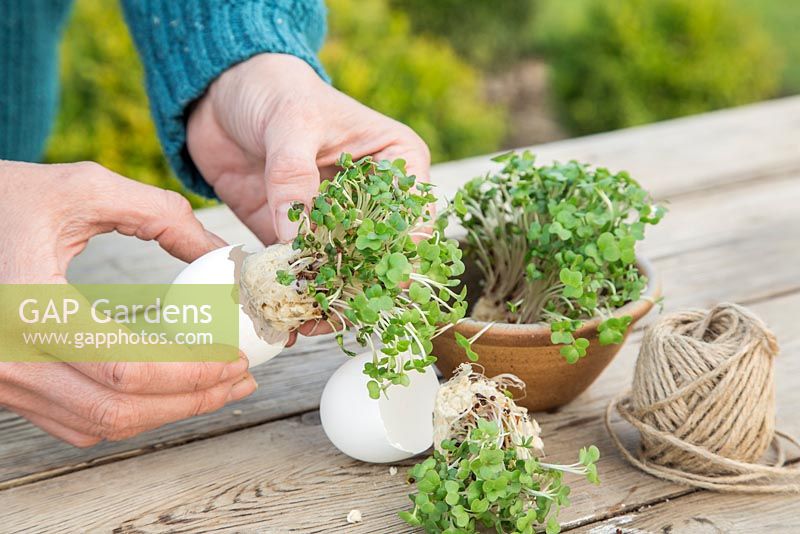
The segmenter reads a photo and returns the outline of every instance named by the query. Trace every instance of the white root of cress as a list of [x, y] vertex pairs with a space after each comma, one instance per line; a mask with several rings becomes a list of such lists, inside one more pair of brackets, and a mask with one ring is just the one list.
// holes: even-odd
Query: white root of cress
[[514, 322], [514, 319], [507, 309], [501, 304], [492, 301], [485, 296], [481, 296], [475, 304], [471, 312], [471, 317], [477, 321], [492, 322]]
[[299, 252], [294, 250], [291, 244], [276, 244], [246, 258], [242, 266], [240, 288], [244, 310], [253, 321], [260, 337], [267, 339], [273, 331], [286, 332], [295, 329], [305, 322], [322, 318], [322, 313], [313, 297], [305, 291], [304, 280], [297, 281], [287, 287], [277, 281], [277, 272], [281, 270], [291, 272], [296, 271]]
[[[544, 446], [540, 436], [541, 431], [537, 422], [529, 416], [526, 408], [519, 406], [503, 392], [510, 387], [524, 389], [525, 385], [519, 378], [511, 374], [502, 374], [490, 379], [472, 369], [471, 364], [462, 364], [456, 371], [453, 377], [440, 388], [435, 403], [433, 420], [434, 430], [434, 442], [436, 449], [445, 454], [441, 447], [441, 442], [447, 438], [460, 443], [467, 439], [472, 430], [477, 427], [479, 419], [495, 421], [499, 427], [498, 444], [501, 449], [517, 448], [517, 457], [521, 459], [530, 458], [532, 452], [537, 458], [544, 455]], [[532, 448], [519, 447], [525, 440], [529, 440]]]
[[[474, 237], [470, 241], [475, 247], [474, 252], [485, 283], [482, 296], [470, 314], [475, 320], [530, 324], [548, 320], [544, 307], [552, 296], [564, 287], [557, 278], [530, 282], [526, 277], [528, 243], [525, 233], [509, 233], [508, 228], [529, 228], [534, 221], [538, 221], [538, 215], [513, 206], [509, 191], [513, 189], [513, 182], [509, 188], [498, 188], [498, 197], [484, 205], [471, 198], [464, 199], [469, 218], [480, 221], [480, 225], [467, 231]], [[513, 312], [505, 307], [507, 302], [517, 306]]]

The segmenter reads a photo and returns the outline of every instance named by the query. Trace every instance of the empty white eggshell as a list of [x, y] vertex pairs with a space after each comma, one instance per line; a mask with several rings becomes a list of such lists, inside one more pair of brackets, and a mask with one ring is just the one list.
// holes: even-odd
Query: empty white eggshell
[[369, 398], [366, 385], [369, 379], [363, 372], [364, 363], [372, 359], [372, 353], [364, 353], [348, 360], [329, 379], [324, 389], [320, 402], [320, 415], [322, 427], [330, 440], [341, 452], [358, 460], [374, 463], [389, 463], [407, 459], [423, 452], [432, 445], [433, 435], [432, 415], [439, 384], [433, 368], [429, 366], [424, 373], [409, 372], [410, 386], [390, 386], [386, 395], [377, 400]]
[[[236, 264], [231, 255], [231, 251], [243, 245], [231, 245], [207, 253], [190, 264], [173, 280], [173, 284], [234, 284], [239, 282], [236, 278]], [[287, 342], [268, 343], [259, 337], [251, 319], [239, 305], [239, 349], [245, 353], [249, 360], [251, 368], [257, 365], [267, 362], [281, 352]], [[243, 248], [244, 253], [250, 253], [254, 252]]]

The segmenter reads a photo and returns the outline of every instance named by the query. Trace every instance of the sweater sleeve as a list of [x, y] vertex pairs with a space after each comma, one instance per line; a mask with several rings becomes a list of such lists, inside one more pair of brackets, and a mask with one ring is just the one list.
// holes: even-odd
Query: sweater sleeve
[[71, 0], [1, 0], [0, 5], [0, 159], [24, 161], [40, 161], [57, 110], [58, 90], [58, 47], [63, 27], [71, 6]]
[[325, 8], [322, 0], [122, 0], [125, 16], [145, 67], [148, 94], [153, 115], [164, 151], [177, 175], [188, 188], [202, 195], [214, 197], [213, 190], [205, 181], [190, 158], [186, 145], [186, 122], [188, 107], [203, 94], [212, 81], [230, 67], [260, 53], [281, 53], [293, 55], [309, 63], [321, 77], [328, 80], [315, 54], [322, 44], [325, 32]]

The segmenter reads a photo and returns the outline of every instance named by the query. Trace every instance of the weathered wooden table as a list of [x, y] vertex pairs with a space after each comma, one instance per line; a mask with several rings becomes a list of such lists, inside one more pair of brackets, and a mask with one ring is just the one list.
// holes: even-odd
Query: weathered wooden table
[[[399, 521], [395, 513], [409, 504], [403, 472], [391, 477], [388, 467], [358, 463], [337, 452], [324, 437], [316, 411], [324, 381], [344, 359], [331, 339], [305, 339], [271, 362], [254, 370], [261, 388], [251, 397], [216, 413], [175, 424], [125, 442], [106, 443], [88, 450], [74, 449], [51, 438], [14, 415], [0, 410], [0, 531], [116, 531], [210, 531], [400, 533], [413, 531]], [[649, 235], [642, 251], [652, 259], [661, 276], [668, 310], [731, 300], [748, 305], [772, 326], [783, 350], [777, 361], [778, 426], [800, 434], [800, 160], [800, 96], [691, 118], [536, 147], [541, 159], [579, 159], [630, 172], [661, 199], [669, 202], [670, 214]], [[642, 332], [638, 330], [606, 372], [582, 397], [555, 413], [537, 414], [549, 456], [556, 462], [571, 462], [580, 446], [595, 442], [604, 455], [599, 465], [603, 485], [572, 484], [572, 506], [561, 513], [563, 529], [581, 532], [800, 532], [800, 496], [732, 496], [694, 490], [658, 480], [633, 469], [616, 453], [602, 423], [602, 414], [612, 396], [629, 386]], [[95, 240], [73, 266], [73, 282], [168, 282], [182, 266], [149, 244], [109, 234]], [[485, 157], [436, 166], [432, 176], [446, 192], [491, 167]], [[224, 207], [198, 213], [209, 228], [233, 242], [255, 240]], [[363, 511], [363, 523], [351, 525], [344, 519], [354, 507]], [[630, 446], [636, 438], [627, 430]]]

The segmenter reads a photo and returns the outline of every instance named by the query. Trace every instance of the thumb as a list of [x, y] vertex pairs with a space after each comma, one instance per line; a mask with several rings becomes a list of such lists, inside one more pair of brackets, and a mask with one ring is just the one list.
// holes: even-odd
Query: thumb
[[155, 240], [168, 254], [187, 262], [191, 262], [206, 253], [226, 245], [225, 241], [205, 229], [196, 217], [188, 200], [178, 193], [147, 185], [125, 178], [102, 167], [93, 170], [93, 191], [90, 208], [92, 212], [95, 233], [115, 231], [144, 240]]
[[300, 202], [309, 210], [319, 189], [320, 176], [316, 161], [316, 150], [307, 139], [297, 139], [285, 138], [280, 141], [280, 145], [272, 149], [268, 146], [265, 165], [267, 203], [272, 215], [278, 240], [286, 243], [296, 237], [299, 223], [288, 220], [288, 213], [293, 204]]

